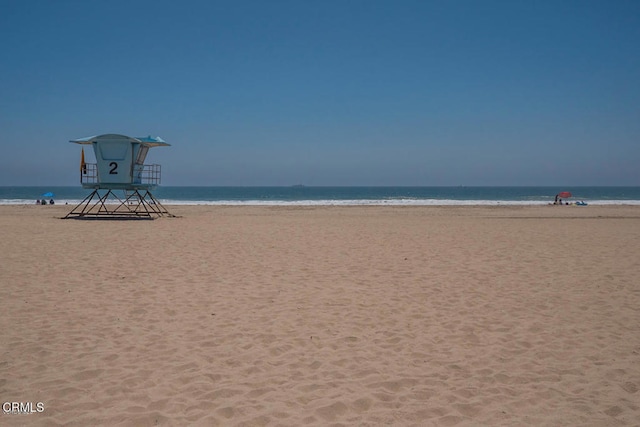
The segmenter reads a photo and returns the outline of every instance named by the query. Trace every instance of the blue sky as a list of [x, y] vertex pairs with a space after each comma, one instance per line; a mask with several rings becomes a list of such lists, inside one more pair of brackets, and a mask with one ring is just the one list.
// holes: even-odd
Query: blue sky
[[0, 0], [0, 185], [77, 185], [80, 147], [67, 140], [104, 133], [120, 133], [133, 136], [158, 135], [173, 146], [152, 149], [146, 162], [163, 164], [163, 185], [640, 185], [640, 2], [635, 0], [569, 1], [418, 0], [168, 1]]

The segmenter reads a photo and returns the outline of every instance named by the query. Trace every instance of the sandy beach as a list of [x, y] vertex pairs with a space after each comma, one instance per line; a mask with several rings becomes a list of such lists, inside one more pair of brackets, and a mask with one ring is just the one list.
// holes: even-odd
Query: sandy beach
[[304, 426], [455, 426], [640, 426], [640, 206], [370, 207], [293, 207], [169, 206], [179, 217], [145, 221], [100, 221], [60, 220], [72, 206], [0, 206], [0, 401], [33, 403], [33, 414], [0, 413], [0, 426]]

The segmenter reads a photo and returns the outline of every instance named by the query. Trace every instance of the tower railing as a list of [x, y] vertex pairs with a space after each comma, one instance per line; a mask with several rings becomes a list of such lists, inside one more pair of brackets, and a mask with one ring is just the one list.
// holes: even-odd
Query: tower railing
[[[161, 165], [157, 164], [150, 164], [148, 165], [134, 165], [134, 175], [131, 184], [134, 185], [148, 185], [155, 186], [160, 184], [161, 178]], [[98, 185], [100, 181], [99, 182], [97, 163], [84, 163], [82, 170], [81, 168], [80, 179], [81, 184], [92, 185]]]
[[151, 185], [155, 186], [160, 184], [161, 178], [161, 165], [157, 164], [152, 164], [148, 165], [134, 165], [134, 176], [133, 183], [136, 184]]
[[97, 167], [97, 163], [84, 163], [81, 169], [80, 180], [81, 184], [95, 184], [98, 182]]

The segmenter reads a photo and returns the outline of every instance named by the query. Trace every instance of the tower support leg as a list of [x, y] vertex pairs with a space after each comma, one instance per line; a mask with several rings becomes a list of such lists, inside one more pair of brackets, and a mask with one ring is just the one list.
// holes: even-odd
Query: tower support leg
[[174, 217], [148, 190], [137, 190], [139, 189], [128, 190], [124, 192], [124, 197], [119, 197], [111, 188], [102, 194], [99, 189], [96, 189], [76, 206], [63, 218], [96, 219], [100, 218], [109, 219], [152, 219], [165, 216]]

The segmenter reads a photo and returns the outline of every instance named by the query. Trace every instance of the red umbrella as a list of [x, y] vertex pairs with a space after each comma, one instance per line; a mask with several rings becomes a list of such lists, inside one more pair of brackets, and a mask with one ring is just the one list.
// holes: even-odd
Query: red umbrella
[[572, 195], [571, 193], [567, 191], [559, 192], [557, 196], [560, 198], [568, 198], [572, 197]]

